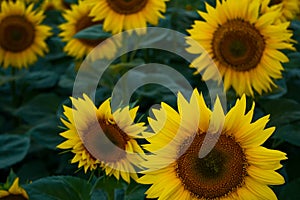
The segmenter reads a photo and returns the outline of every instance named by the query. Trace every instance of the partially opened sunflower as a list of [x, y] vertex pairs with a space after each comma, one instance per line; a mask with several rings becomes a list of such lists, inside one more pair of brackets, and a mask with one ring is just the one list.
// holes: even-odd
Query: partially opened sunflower
[[27, 192], [19, 185], [19, 178], [15, 178], [12, 184], [11, 185], [7, 190], [3, 189], [0, 188], [0, 199], [3, 200], [25, 200], [29, 199]]

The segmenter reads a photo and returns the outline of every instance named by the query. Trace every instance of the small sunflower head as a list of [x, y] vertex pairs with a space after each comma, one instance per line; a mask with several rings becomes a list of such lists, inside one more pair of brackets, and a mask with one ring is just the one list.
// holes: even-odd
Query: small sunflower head
[[70, 149], [75, 155], [71, 162], [74, 163], [79, 162], [78, 167], [84, 167], [85, 173], [88, 169], [93, 170], [99, 167], [106, 172], [109, 176], [113, 175], [118, 179], [122, 177], [125, 181], [130, 182], [130, 177], [137, 180], [136, 169], [143, 158], [143, 152], [141, 148], [137, 143], [136, 138], [139, 138], [141, 133], [145, 128], [142, 123], [134, 123], [134, 120], [138, 107], [131, 109], [128, 107], [122, 109], [118, 109], [114, 112], [111, 111], [110, 103], [110, 99], [108, 99], [101, 104], [98, 109], [87, 95], [83, 95], [83, 99], [79, 98], [80, 99], [71, 98], [74, 108], [64, 107], [64, 114], [67, 119], [62, 119], [62, 121], [68, 129], [60, 135], [68, 139], [56, 147], [63, 149]]
[[8, 186], [10, 187], [0, 187], [0, 199], [3, 200], [25, 200], [29, 199], [27, 192], [19, 185], [19, 178], [17, 177], [12, 181], [14, 182], [10, 183], [9, 182], [4, 185]]

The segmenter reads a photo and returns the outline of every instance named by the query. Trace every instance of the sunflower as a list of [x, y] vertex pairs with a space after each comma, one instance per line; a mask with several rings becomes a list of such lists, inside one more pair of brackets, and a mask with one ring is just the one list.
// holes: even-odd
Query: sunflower
[[87, 0], [86, 2], [92, 5], [91, 16], [93, 16], [95, 20], [104, 20], [103, 26], [104, 30], [110, 32], [110, 31], [114, 34], [121, 32], [123, 30], [128, 30], [138, 28], [143, 28], [147, 26], [147, 22], [153, 25], [157, 25], [160, 18], [164, 18], [162, 14], [166, 11], [166, 0], [130, 0], [132, 1], [124, 0]]
[[41, 9], [45, 11], [54, 10], [62, 10], [65, 9], [61, 6], [56, 4], [58, 3], [56, 2], [60, 2], [56, 0], [57, 1], [53, 0], [44, 0], [41, 5]]
[[[275, 150], [271, 150], [261, 146], [271, 135], [275, 128], [264, 128], [269, 120], [269, 116], [263, 117], [252, 123], [252, 119], [254, 110], [254, 103], [250, 111], [246, 112], [246, 98], [244, 94], [236, 103], [234, 107], [225, 115], [219, 100], [217, 99], [213, 112], [207, 107], [203, 98], [195, 89], [189, 103], [180, 93], [178, 96], [178, 113], [169, 106], [163, 103], [160, 110], [154, 110], [155, 119], [149, 119], [149, 123], [155, 134], [147, 139], [149, 143], [144, 145], [145, 149], [154, 154], [148, 156], [146, 161], [141, 164], [148, 169], [143, 172], [145, 175], [138, 179], [139, 183], [152, 185], [146, 192], [148, 198], [173, 199], [276, 199], [276, 196], [267, 185], [276, 185], [284, 183], [284, 179], [276, 170], [282, 167], [280, 161], [286, 159], [286, 154], [280, 151]], [[216, 134], [220, 134], [210, 152], [200, 155], [202, 144], [215, 138]]]
[[8, 2], [4, 1], [1, 3], [0, 20], [0, 65], [1, 63], [5, 69], [9, 66], [20, 68], [27, 67], [36, 62], [39, 56], [44, 56], [44, 53], [48, 51], [47, 45], [45, 41], [47, 37], [51, 35], [51, 28], [45, 25], [41, 25], [41, 23], [44, 18], [42, 10], [38, 12], [33, 10], [33, 4], [26, 7], [24, 2], [18, 1], [14, 2], [10, 1]]
[[[138, 107], [129, 110], [128, 106], [127, 108], [119, 109], [112, 113], [110, 105], [110, 99], [108, 99], [97, 109], [88, 96], [83, 95], [83, 99], [79, 99], [71, 98], [74, 108], [71, 108], [64, 106], [64, 114], [67, 119], [61, 119], [64, 125], [69, 129], [62, 133], [61, 136], [68, 139], [56, 147], [63, 149], [70, 149], [75, 155], [71, 162], [72, 163], [80, 162], [79, 163], [77, 168], [84, 167], [84, 171], [93, 170], [100, 166], [109, 176], [114, 175], [118, 180], [120, 176], [126, 181], [130, 183], [130, 177], [135, 180], [138, 178], [135, 172], [135, 169], [143, 159], [142, 155], [143, 151], [135, 139], [142, 136], [140, 135], [145, 129], [142, 123], [133, 124], [133, 119], [135, 118]], [[100, 130], [103, 130], [104, 134], [102, 134]], [[115, 144], [112, 146], [108, 145]], [[108, 137], [110, 141], [107, 140]]]
[[279, 15], [279, 20], [283, 22], [286, 21], [294, 19], [300, 12], [300, 1], [298, 0], [263, 0], [262, 7], [262, 12], [266, 12], [269, 10], [279, 9], [281, 13], [280, 17]]
[[[100, 39], [92, 39], [74, 38], [74, 35], [84, 29], [98, 24], [102, 24], [102, 21], [93, 21], [89, 14], [91, 10], [91, 6], [85, 4], [80, 1], [79, 4], [75, 4], [71, 6], [71, 10], [67, 10], [63, 15], [67, 22], [59, 26], [62, 31], [59, 35], [63, 41], [67, 42], [66, 47], [65, 45], [64, 50], [68, 55], [73, 56], [77, 59], [82, 58], [88, 54], [98, 45], [102, 42], [104, 44], [109, 42], [103, 40], [106, 38]], [[111, 48], [108, 48], [107, 51], [102, 51], [103, 57], [110, 58], [113, 56], [116, 49], [114, 45], [110, 45]], [[91, 55], [95, 57], [97, 55]]]
[[[292, 33], [288, 29], [290, 22], [278, 23], [274, 24], [276, 19], [280, 14], [280, 10], [274, 10], [264, 13], [260, 13], [260, 6], [259, 1], [245, 0], [238, 1], [234, 0], [228, 0], [221, 3], [218, 0], [215, 9], [206, 3], [207, 13], [198, 11], [204, 21], [200, 21], [196, 20], [192, 29], [187, 31], [191, 34], [186, 41], [191, 45], [186, 49], [191, 54], [202, 54], [192, 62], [191, 66], [197, 69], [196, 73], [204, 71], [202, 77], [204, 81], [216, 77], [214, 69], [210, 64], [206, 63], [207, 58], [206, 53], [212, 58], [224, 80], [224, 86], [227, 91], [232, 86], [240, 97], [244, 92], [248, 95], [254, 96], [254, 91], [261, 94], [272, 90], [272, 86], [276, 87], [273, 79], [278, 79], [282, 77], [282, 64], [289, 61], [288, 57], [279, 50], [286, 49], [294, 50], [291, 37]], [[195, 40], [205, 51], [197, 47], [191, 43], [191, 39]]]
[[72, 3], [69, 3], [63, 0], [44, 0], [41, 5], [41, 7], [44, 11], [51, 10], [57, 10], [62, 11], [66, 10], [71, 9], [71, 7]]
[[26, 192], [23, 188], [19, 186], [19, 178], [15, 178], [15, 179], [12, 184], [9, 188], [8, 190], [0, 189], [0, 199], [4, 199], [2, 200], [8, 199], [6, 200], [13, 199], [17, 199], [24, 200], [29, 199], [29, 198]]

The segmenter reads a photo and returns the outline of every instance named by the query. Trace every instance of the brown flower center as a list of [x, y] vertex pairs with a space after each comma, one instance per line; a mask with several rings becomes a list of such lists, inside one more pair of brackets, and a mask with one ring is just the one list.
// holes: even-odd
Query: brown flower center
[[[94, 25], [100, 24], [103, 22], [96, 21], [92, 21], [93, 18], [87, 15], [86, 15], [77, 21], [75, 29], [76, 29], [76, 32], [78, 32], [86, 28], [90, 27]], [[104, 39], [90, 39], [80, 38], [79, 40], [83, 43], [89, 46], [94, 47], [95, 47], [101, 43]]]
[[137, 13], [143, 9], [147, 4], [148, 0], [106, 0], [110, 8], [116, 12], [120, 14], [128, 14], [126, 15]]
[[10, 194], [10, 195], [0, 198], [0, 200], [28, 200], [26, 198], [21, 195], [16, 195]]
[[213, 50], [214, 57], [224, 66], [231, 68], [237, 71], [247, 71], [257, 67], [263, 54], [265, 47], [265, 41], [263, 37], [260, 33], [255, 27], [249, 23], [239, 19], [234, 19], [236, 20], [231, 20], [224, 24], [219, 27], [215, 32], [213, 36], [212, 46]]
[[126, 157], [126, 151], [125, 151], [127, 143], [130, 139], [128, 135], [121, 130], [114, 122], [111, 122], [101, 119], [99, 121], [90, 125], [88, 130], [85, 131], [85, 134], [83, 134], [83, 143], [86, 148], [89, 152], [94, 158], [104, 162], [111, 162], [109, 163], [117, 162], [122, 159]]
[[221, 135], [217, 143], [211, 152], [205, 157], [200, 159], [198, 155], [202, 143], [206, 134], [197, 134], [185, 153], [179, 157], [180, 158], [176, 161], [177, 167], [177, 174], [185, 188], [191, 192], [192, 194], [200, 199], [213, 199], [223, 197], [235, 190], [243, 184], [246, 173], [247, 164], [245, 155], [242, 148], [240, 146], [231, 136]]
[[279, 4], [283, 1], [281, 0], [271, 0], [268, 5], [269, 6], [271, 6]]
[[14, 16], [9, 16], [3, 19], [0, 23], [0, 47], [7, 51], [15, 52], [19, 52], [23, 51], [29, 47], [34, 43], [35, 33], [35, 29], [32, 23], [28, 21], [25, 17], [16, 15], [12, 15]]

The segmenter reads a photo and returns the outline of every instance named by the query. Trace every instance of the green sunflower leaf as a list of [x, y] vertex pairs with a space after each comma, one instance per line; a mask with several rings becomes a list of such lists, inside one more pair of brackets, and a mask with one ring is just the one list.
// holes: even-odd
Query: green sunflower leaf
[[124, 190], [126, 189], [127, 185], [124, 181], [120, 180], [118, 180], [113, 177], [102, 176], [96, 181], [93, 187], [93, 193], [96, 192], [102, 191], [106, 197], [106, 199], [112, 199], [116, 200], [120, 199], [124, 199]]
[[37, 72], [32, 72], [28, 73], [26, 77], [24, 77], [24, 81], [26, 81], [30, 87], [30, 88], [37, 89], [51, 88], [51, 87], [55, 86], [55, 85], [58, 81], [59, 76], [55, 72], [49, 71], [35, 71]]
[[80, 178], [68, 176], [54, 176], [52, 177], [48, 177], [37, 180], [23, 187], [27, 192], [31, 200], [70, 200], [68, 199], [77, 200], [88, 200], [92, 198], [90, 194], [92, 185], [85, 180]]
[[56, 116], [49, 116], [28, 131], [27, 134], [31, 135], [31, 136], [36, 142], [44, 147], [55, 150], [57, 145], [61, 143], [63, 140], [63, 138], [59, 136], [59, 132], [62, 131], [58, 126], [59, 122]]
[[0, 169], [8, 167], [22, 160], [26, 155], [28, 151], [30, 144], [30, 139], [27, 137], [18, 135], [2, 134], [0, 136]]
[[272, 138], [277, 139], [281, 139], [279, 140], [285, 141], [289, 143], [300, 147], [300, 125], [299, 121], [298, 123], [289, 124], [284, 126], [278, 126]]
[[24, 104], [16, 110], [14, 114], [20, 117], [25, 121], [30, 124], [36, 125], [39, 122], [44, 118], [47, 117], [52, 114], [55, 115], [57, 109], [61, 102], [61, 100], [58, 96], [53, 93], [48, 93], [50, 94], [40, 94], [36, 96], [32, 99]]

